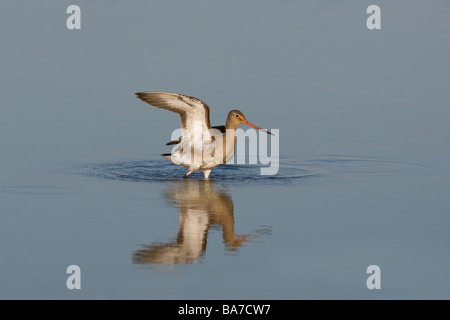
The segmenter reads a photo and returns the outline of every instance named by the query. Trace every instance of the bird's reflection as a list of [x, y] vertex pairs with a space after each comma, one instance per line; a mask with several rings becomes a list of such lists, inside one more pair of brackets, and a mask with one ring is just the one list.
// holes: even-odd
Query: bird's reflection
[[179, 226], [178, 233], [175, 239], [164, 243], [155, 243], [148, 245], [144, 245], [142, 249], [136, 251], [132, 257], [135, 264], [162, 264], [166, 265], [196, 263], [206, 250], [208, 232], [213, 225], [221, 227], [223, 234], [223, 241], [228, 251], [235, 251], [253, 237], [259, 234], [271, 232], [269, 228], [265, 227], [248, 234], [236, 235], [234, 225], [234, 203], [228, 194], [214, 185], [214, 181], [202, 180], [175, 181], [165, 193], [166, 200], [179, 209]]

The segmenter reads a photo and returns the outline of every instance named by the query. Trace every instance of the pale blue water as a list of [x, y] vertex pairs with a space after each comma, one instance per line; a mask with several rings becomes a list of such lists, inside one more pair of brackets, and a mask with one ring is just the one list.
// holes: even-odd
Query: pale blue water
[[[261, 1], [230, 4], [226, 1], [177, 3], [134, 1], [125, 3], [106, 1], [77, 1], [82, 11], [82, 30], [67, 30], [65, 8], [74, 3], [57, 1], [3, 1], [0, 13], [0, 81], [0, 298], [39, 299], [213, 299], [450, 299], [450, 125], [450, 45], [448, 38], [450, 7], [449, 1], [378, 3], [382, 11], [382, 30], [369, 31], [366, 27], [368, 1]], [[166, 161], [160, 154], [171, 150], [164, 145], [180, 121], [175, 114], [151, 108], [134, 97], [134, 91], [178, 92], [198, 97], [210, 105], [212, 124], [222, 125], [229, 110], [240, 108], [250, 121], [270, 129], [280, 129], [280, 169], [276, 176], [260, 176], [260, 166], [230, 165], [214, 168], [207, 183], [196, 172], [188, 182], [181, 178], [186, 171]], [[66, 289], [66, 268], [73, 263], [81, 267], [81, 290]], [[381, 290], [367, 289], [366, 267], [376, 264], [381, 268]]]

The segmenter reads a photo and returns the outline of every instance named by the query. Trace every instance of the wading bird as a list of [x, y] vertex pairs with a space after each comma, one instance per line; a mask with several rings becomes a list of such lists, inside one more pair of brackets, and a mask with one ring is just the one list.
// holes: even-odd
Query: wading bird
[[164, 92], [137, 92], [136, 96], [148, 104], [157, 108], [163, 109], [180, 114], [182, 129], [182, 135], [180, 139], [168, 142], [167, 145], [177, 144], [171, 154], [162, 154], [165, 158], [174, 163], [189, 169], [183, 178], [187, 178], [194, 171], [202, 170], [205, 179], [208, 179], [211, 169], [216, 166], [225, 163], [234, 156], [236, 141], [235, 131], [239, 124], [245, 124], [252, 127], [270, 134], [270, 132], [249, 122], [241, 111], [237, 110], [230, 111], [224, 126], [211, 127], [210, 122], [210, 109], [207, 104], [196, 98], [184, 95]]

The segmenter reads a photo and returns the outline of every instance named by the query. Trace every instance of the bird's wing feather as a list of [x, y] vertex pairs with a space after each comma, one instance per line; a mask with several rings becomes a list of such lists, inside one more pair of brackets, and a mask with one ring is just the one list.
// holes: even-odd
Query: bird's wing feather
[[183, 128], [186, 128], [187, 122], [194, 120], [202, 121], [206, 129], [210, 129], [211, 128], [209, 115], [210, 109], [208, 105], [202, 101], [196, 98], [185, 95], [163, 92], [139, 92], [135, 95], [140, 99], [152, 106], [174, 112], [179, 114], [182, 119], [182, 124]]
[[222, 126], [213, 126], [212, 129], [216, 129], [220, 131], [222, 133], [226, 133], [226, 128], [223, 124]]

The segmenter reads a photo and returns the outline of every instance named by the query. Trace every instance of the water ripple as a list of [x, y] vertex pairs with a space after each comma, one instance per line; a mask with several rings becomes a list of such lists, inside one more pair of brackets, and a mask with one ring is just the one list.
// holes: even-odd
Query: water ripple
[[[159, 160], [150, 160], [128, 161], [112, 163], [106, 163], [86, 165], [81, 168], [81, 173], [85, 175], [106, 179], [141, 182], [170, 181], [178, 180], [182, 179], [187, 170], [171, 163], [164, 159]], [[280, 166], [278, 173], [275, 175], [260, 175], [261, 166], [251, 165], [222, 165], [214, 168], [211, 173], [210, 180], [218, 180], [226, 182], [247, 182], [245, 183], [271, 181], [269, 182], [279, 181], [285, 183], [300, 179], [309, 178], [317, 175], [317, 173], [294, 164], [289, 166]], [[200, 171], [190, 174], [189, 179], [203, 179], [203, 173]]]
[[[378, 159], [365, 158], [354, 156], [341, 156], [331, 155], [312, 159], [280, 159], [280, 166], [276, 175], [261, 175], [259, 170], [263, 167], [256, 165], [222, 165], [215, 168], [211, 171], [210, 179], [227, 183], [272, 183], [290, 184], [312, 178], [335, 175], [391, 174], [420, 167], [418, 164]], [[141, 182], [171, 181], [183, 179], [186, 169], [173, 164], [164, 159], [128, 161], [85, 165], [80, 168], [81, 174], [104, 179]], [[203, 179], [203, 173], [199, 171], [191, 174], [188, 179]]]

